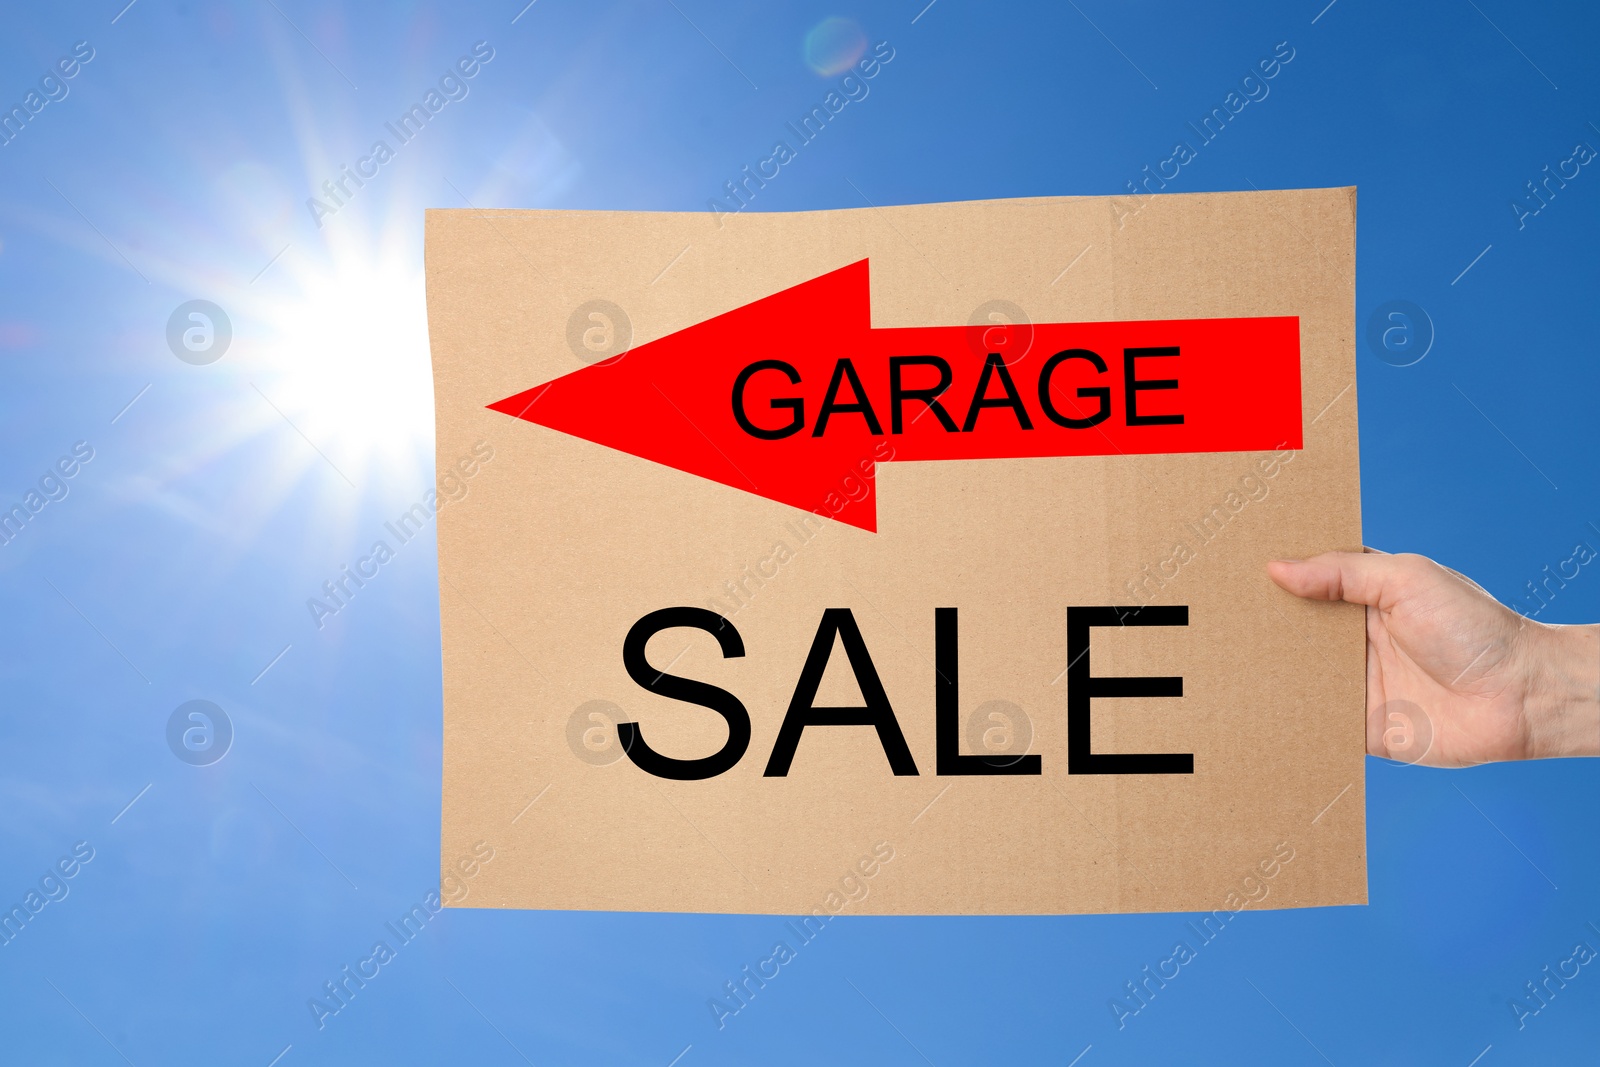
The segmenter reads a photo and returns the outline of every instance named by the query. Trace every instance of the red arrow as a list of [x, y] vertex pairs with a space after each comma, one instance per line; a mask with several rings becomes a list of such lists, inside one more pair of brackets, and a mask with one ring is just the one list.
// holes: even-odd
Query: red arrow
[[1036, 324], [1032, 326], [871, 328], [868, 261], [862, 260], [487, 406], [495, 410], [760, 496], [876, 530], [873, 462], [1246, 451], [1302, 447], [1298, 317]]

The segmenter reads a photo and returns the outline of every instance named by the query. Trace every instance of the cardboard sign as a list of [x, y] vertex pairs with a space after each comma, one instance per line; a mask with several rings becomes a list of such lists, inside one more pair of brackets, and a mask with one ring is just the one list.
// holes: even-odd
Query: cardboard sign
[[1269, 582], [1265, 562], [1360, 546], [1353, 314], [1354, 190], [1152, 196], [1133, 214], [1113, 199], [1059, 198], [779, 214], [430, 210], [426, 250], [440, 476], [461, 490], [438, 515], [445, 698], [442, 857], [446, 885], [471, 875], [471, 906], [832, 915], [1220, 910], [1365, 902], [1363, 609], [1296, 600]]

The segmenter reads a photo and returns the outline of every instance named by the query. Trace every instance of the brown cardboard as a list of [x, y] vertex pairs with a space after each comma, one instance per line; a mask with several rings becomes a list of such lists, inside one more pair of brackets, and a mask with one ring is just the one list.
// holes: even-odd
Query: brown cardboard
[[[777, 214], [434, 210], [427, 213], [426, 261], [440, 472], [492, 447], [466, 495], [438, 514], [445, 700], [442, 861], [447, 886], [473, 868], [470, 906], [791, 914], [1091, 913], [1365, 903], [1363, 609], [1299, 601], [1271, 585], [1265, 561], [1360, 546], [1353, 309], [1354, 189], [1152, 196], [1134, 216], [1110, 198], [1051, 198]], [[864, 258], [870, 260], [873, 327], [962, 325], [996, 299], [1022, 308], [1033, 322], [1299, 316], [1303, 447], [1274, 463], [1257, 452], [972, 460], [878, 465], [876, 533], [826, 519], [797, 535], [802, 510], [490, 410], [487, 405], [585, 367], [597, 354], [569, 344], [569, 319], [590, 300], [625, 309], [630, 331], [598, 311], [592, 348], [627, 332], [635, 347]], [[753, 719], [750, 749], [732, 770], [702, 781], [665, 781], [637, 768], [591, 711], [603, 700], [623, 710], [656, 749], [685, 759], [717, 750], [729, 731], [711, 711], [646, 692], [623, 670], [623, 635], [647, 611], [719, 603], [742, 635], [746, 656], [726, 659], [706, 632], [662, 632], [647, 647], [652, 665], [735, 692]], [[824, 608], [851, 607], [920, 774], [895, 777], [871, 727], [807, 728], [787, 778], [761, 774]], [[1148, 604], [1188, 604], [1189, 626], [1098, 628], [1091, 638], [1095, 676], [1181, 675], [1183, 697], [1095, 701], [1095, 751], [1194, 753], [1193, 775], [1067, 774], [1065, 616], [1067, 606]], [[1016, 744], [1020, 706], [1043, 764], [1040, 776], [935, 776], [934, 608], [959, 605], [962, 743]], [[860, 703], [842, 648], [835, 648], [817, 703]], [[1219, 507], [1230, 516], [1206, 542], [1190, 526]], [[1172, 562], [1177, 541], [1194, 549], [1188, 562]], [[1148, 574], [1176, 571], [1158, 590]], [[742, 606], [725, 589], [742, 582]]]

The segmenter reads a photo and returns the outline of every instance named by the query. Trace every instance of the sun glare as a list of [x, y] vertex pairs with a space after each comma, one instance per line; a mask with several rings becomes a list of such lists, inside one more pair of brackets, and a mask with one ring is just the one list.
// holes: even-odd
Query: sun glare
[[251, 382], [340, 474], [365, 492], [375, 481], [396, 482], [420, 492], [432, 442], [432, 399], [421, 259], [403, 246], [400, 235], [370, 244], [352, 233], [303, 258], [284, 257], [278, 283], [244, 311], [261, 331], [246, 356], [259, 377]]

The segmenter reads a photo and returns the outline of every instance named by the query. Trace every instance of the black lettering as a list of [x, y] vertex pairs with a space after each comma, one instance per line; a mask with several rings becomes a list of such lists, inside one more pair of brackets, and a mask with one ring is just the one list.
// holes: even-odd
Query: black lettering
[[[903, 433], [902, 400], [916, 400], [925, 403], [948, 432], [957, 432], [957, 426], [937, 398], [948, 388], [952, 380], [952, 373], [948, 362], [939, 357], [930, 355], [913, 355], [909, 356], [892, 356], [889, 361], [891, 418], [891, 433], [898, 434]], [[904, 366], [934, 366], [939, 372], [939, 382], [934, 386], [917, 389], [905, 389], [902, 385], [902, 370]]]
[[[830, 415], [841, 413], [860, 413], [864, 418], [868, 428], [873, 435], [882, 435], [881, 426], [872, 408], [851, 361], [847, 358], [840, 358], [837, 363], [820, 408], [812, 436], [817, 437], [823, 436]], [[857, 402], [842, 404], [836, 401], [840, 385], [847, 376]]]
[[[851, 611], [846, 608], [825, 609], [763, 776], [786, 777], [805, 727], [810, 726], [874, 726], [895, 776], [914, 776], [919, 773]], [[866, 705], [861, 707], [817, 707], [813, 704], [831, 654], [836, 634], [840, 638]]]
[[788, 362], [770, 359], [757, 361], [742, 369], [735, 381], [732, 394], [733, 413], [740, 427], [751, 436], [767, 440], [778, 440], [792, 435], [802, 429], [805, 419], [803, 398], [782, 398], [769, 401], [769, 406], [776, 410], [788, 408], [793, 411], [792, 419], [787, 425], [774, 429], [758, 427], [751, 422], [745, 410], [744, 392], [749, 379], [756, 373], [763, 370], [777, 370], [784, 373], [791, 384], [798, 384], [801, 380], [798, 371]]
[[1093, 351], [1082, 349], [1070, 349], [1057, 353], [1048, 359], [1041, 370], [1038, 386], [1038, 394], [1041, 407], [1046, 416], [1054, 423], [1068, 428], [1079, 429], [1092, 427], [1106, 420], [1110, 413], [1110, 390], [1106, 387], [1081, 387], [1076, 391], [1079, 398], [1099, 397], [1099, 410], [1090, 416], [1080, 418], [1062, 415], [1056, 408], [1051, 398], [1052, 376], [1058, 365], [1070, 359], [1082, 359], [1091, 363], [1098, 373], [1106, 373], [1107, 367], [1102, 358]]
[[960, 718], [957, 608], [935, 608], [936, 736], [936, 774], [940, 776], [985, 775], [1040, 775], [1042, 760], [1039, 754], [1015, 755], [969, 755], [960, 753]]
[[[985, 359], [962, 430], [969, 433], [974, 430], [980, 410], [984, 408], [1009, 408], [1014, 410], [1020, 426], [1024, 430], [1032, 430], [1031, 420], [1016, 389], [1002, 356], [997, 353], [989, 353]], [[984, 398], [992, 375], [998, 375], [1005, 393], [1005, 397]]]
[[1193, 774], [1193, 754], [1097, 754], [1091, 751], [1093, 698], [1182, 697], [1182, 677], [1092, 677], [1090, 669], [1090, 632], [1092, 627], [1129, 626], [1188, 626], [1188, 606], [1151, 605], [1130, 615], [1114, 607], [1068, 607], [1067, 617], [1068, 697], [1068, 774]]
[[1137, 391], [1175, 390], [1180, 383], [1175, 379], [1141, 380], [1136, 377], [1136, 359], [1147, 357], [1177, 357], [1180, 353], [1179, 347], [1130, 348], [1124, 349], [1124, 377], [1127, 426], [1149, 425], [1184, 424], [1183, 414], [1141, 415], [1137, 413]]
[[751, 738], [751, 720], [745, 707], [734, 695], [719, 687], [655, 670], [646, 660], [645, 649], [650, 638], [660, 631], [677, 627], [690, 627], [704, 630], [716, 637], [725, 658], [743, 658], [745, 651], [740, 635], [729, 620], [710, 610], [692, 607], [673, 607], [650, 612], [632, 625], [623, 644], [623, 661], [630, 678], [647, 691], [665, 697], [708, 708], [726, 719], [730, 735], [718, 753], [700, 759], [684, 760], [661, 756], [647, 745], [636, 722], [617, 723], [618, 739], [630, 760], [647, 773], [670, 780], [693, 781], [714, 777], [733, 767], [743, 757]]

